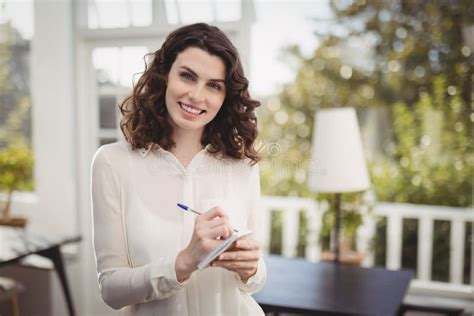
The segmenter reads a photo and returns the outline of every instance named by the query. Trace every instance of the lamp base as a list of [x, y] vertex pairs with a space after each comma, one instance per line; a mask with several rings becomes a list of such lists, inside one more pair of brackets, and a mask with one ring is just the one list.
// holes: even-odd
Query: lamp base
[[[367, 254], [354, 251], [341, 251], [339, 257], [339, 263], [345, 264], [356, 265], [360, 265], [362, 262], [367, 256]], [[326, 251], [321, 253], [321, 260], [324, 261], [335, 261], [335, 257], [336, 257], [335, 253], [330, 251]]]

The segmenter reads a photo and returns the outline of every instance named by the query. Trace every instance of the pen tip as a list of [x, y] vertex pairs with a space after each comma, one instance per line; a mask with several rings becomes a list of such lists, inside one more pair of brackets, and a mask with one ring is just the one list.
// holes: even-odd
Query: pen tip
[[186, 205], [179, 203], [177, 203], [177, 207], [178, 206], [183, 209], [186, 210], [188, 210], [188, 207]]

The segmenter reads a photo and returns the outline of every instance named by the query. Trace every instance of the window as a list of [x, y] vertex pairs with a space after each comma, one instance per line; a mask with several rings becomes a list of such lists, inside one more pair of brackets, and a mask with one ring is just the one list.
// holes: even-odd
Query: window
[[33, 3], [30, 1], [0, 1], [0, 149], [12, 145], [24, 145], [31, 148], [31, 125], [31, 109], [32, 105], [30, 87], [30, 41], [33, 35]]
[[[241, 19], [241, 0], [228, 0], [224, 1], [206, 0], [102, 0], [89, 0], [87, 7], [87, 25], [89, 29], [104, 29], [119, 28], [142, 27], [150, 26], [154, 24], [163, 24], [167, 25], [186, 24], [198, 22], [218, 22], [237, 21]], [[153, 12], [159, 15], [160, 5], [163, 5], [165, 11], [163, 15], [167, 21], [156, 21], [157, 17], [153, 17]]]
[[119, 105], [131, 92], [134, 83], [136, 83], [144, 69], [144, 59], [149, 50], [145, 47], [137, 46], [125, 46], [121, 47], [98, 47], [93, 50], [93, 63], [96, 75], [99, 132], [98, 135], [98, 144], [102, 145], [117, 141], [121, 136], [119, 125], [120, 119]]
[[152, 20], [152, 0], [88, 0], [88, 27], [92, 29], [103, 28], [115, 28], [136, 27], [147, 26], [151, 24]]

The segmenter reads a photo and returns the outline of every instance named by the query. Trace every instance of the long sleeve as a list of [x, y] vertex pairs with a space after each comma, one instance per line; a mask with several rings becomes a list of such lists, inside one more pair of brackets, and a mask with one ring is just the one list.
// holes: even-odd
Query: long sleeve
[[[260, 184], [259, 165], [255, 164], [252, 168], [250, 177], [249, 196], [250, 198], [248, 202], [248, 228], [254, 232], [254, 237], [262, 244], [262, 230], [260, 229], [262, 220], [260, 202], [261, 193]], [[262, 289], [265, 283], [267, 273], [265, 264], [262, 256], [258, 263], [256, 274], [249, 278], [245, 284], [236, 273], [235, 275], [239, 282], [239, 287], [242, 291], [250, 294], [254, 294]]]
[[93, 222], [93, 240], [101, 295], [105, 303], [116, 310], [126, 306], [169, 297], [174, 294], [187, 283], [179, 283], [176, 278], [174, 260], [163, 258], [139, 267], [133, 267], [127, 251], [127, 241], [124, 231], [123, 212], [121, 204], [121, 192], [119, 178], [117, 173], [108, 161], [104, 152], [104, 147], [101, 147], [94, 156], [92, 163], [91, 186]]

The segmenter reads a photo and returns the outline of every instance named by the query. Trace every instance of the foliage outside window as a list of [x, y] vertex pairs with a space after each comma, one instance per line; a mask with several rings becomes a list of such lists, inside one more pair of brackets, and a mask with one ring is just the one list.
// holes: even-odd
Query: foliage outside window
[[[312, 56], [304, 57], [296, 46], [288, 48], [288, 57], [299, 64], [296, 79], [285, 87], [279, 95], [266, 100], [260, 114], [264, 139], [268, 142], [268, 146], [267, 157], [262, 163], [262, 187], [267, 195], [291, 195], [314, 197], [306, 185], [311, 148], [311, 134], [315, 111], [319, 108], [349, 106], [364, 110], [376, 107], [384, 109], [390, 118], [390, 125], [383, 128], [389, 132], [382, 146], [369, 164], [372, 181], [377, 200], [383, 201], [467, 207], [472, 205], [472, 176], [474, 169], [472, 126], [474, 119], [472, 100], [474, 54], [464, 35], [474, 24], [474, 4], [470, 1], [394, 1], [358, 0], [354, 1], [330, 1], [335, 19], [326, 32], [318, 31], [326, 21], [315, 21], [316, 33], [321, 43]], [[362, 199], [360, 195], [343, 195], [345, 204]], [[434, 270], [434, 279], [444, 279], [436, 271], [450, 271], [445, 266]], [[416, 243], [414, 234], [405, 238], [407, 243]], [[469, 257], [465, 256], [465, 266], [470, 266]], [[437, 252], [446, 254], [450, 251], [445, 249]], [[380, 239], [375, 248], [382, 246]], [[361, 220], [355, 217], [354, 223]]]
[[31, 135], [31, 101], [29, 79], [29, 41], [23, 38], [10, 21], [0, 22], [0, 171], [0, 191], [4, 193], [0, 216], [6, 219], [10, 217], [10, 208], [13, 192], [19, 190], [31, 191], [34, 187], [33, 180], [33, 157]]

